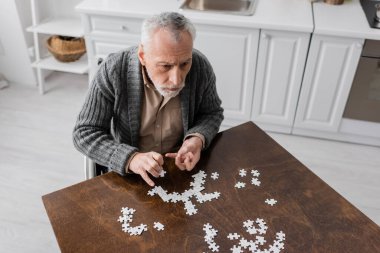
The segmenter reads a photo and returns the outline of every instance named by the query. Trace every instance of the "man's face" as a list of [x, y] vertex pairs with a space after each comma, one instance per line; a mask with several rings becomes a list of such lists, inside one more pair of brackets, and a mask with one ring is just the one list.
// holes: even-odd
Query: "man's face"
[[191, 67], [192, 61], [192, 49], [193, 45], [191, 35], [187, 32], [182, 32], [181, 37], [179, 41], [175, 41], [171, 34], [167, 31], [163, 29], [159, 29], [153, 34], [152, 39], [148, 47], [144, 47], [140, 46], [139, 51], [139, 57], [141, 64], [145, 66], [148, 75], [158, 91], [164, 96], [172, 97], [176, 96], [185, 85], [185, 79]]

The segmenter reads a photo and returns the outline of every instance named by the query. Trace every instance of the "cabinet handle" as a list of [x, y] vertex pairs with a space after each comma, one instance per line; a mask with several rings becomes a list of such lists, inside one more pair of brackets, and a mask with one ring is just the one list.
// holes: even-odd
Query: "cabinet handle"
[[97, 63], [97, 65], [99, 65], [103, 62], [103, 58], [98, 58]]
[[269, 37], [269, 35], [265, 33], [262, 33], [262, 38], [264, 39], [268, 39]]
[[128, 29], [128, 27], [124, 25], [121, 25], [120, 28], [122, 31], [127, 31]]

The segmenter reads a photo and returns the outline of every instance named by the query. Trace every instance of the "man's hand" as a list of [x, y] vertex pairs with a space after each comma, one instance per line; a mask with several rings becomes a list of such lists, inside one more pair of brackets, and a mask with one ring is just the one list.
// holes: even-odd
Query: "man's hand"
[[129, 170], [130, 170], [135, 173], [140, 175], [144, 180], [145, 182], [151, 186], [154, 186], [154, 182], [149, 177], [148, 173], [157, 178], [162, 170], [162, 166], [164, 162], [162, 155], [158, 153], [151, 151], [153, 152], [141, 153], [137, 153], [132, 159], [129, 165]]
[[203, 143], [201, 139], [197, 136], [193, 136], [185, 140], [177, 153], [168, 153], [164, 156], [174, 158], [176, 166], [180, 169], [190, 171], [194, 168], [198, 161], [199, 161]]

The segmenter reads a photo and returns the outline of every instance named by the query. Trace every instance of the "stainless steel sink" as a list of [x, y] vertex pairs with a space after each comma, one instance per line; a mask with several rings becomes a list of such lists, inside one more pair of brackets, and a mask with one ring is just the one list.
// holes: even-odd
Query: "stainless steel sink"
[[256, 0], [187, 0], [179, 7], [184, 10], [189, 10], [207, 12], [216, 12], [228, 14], [241, 15], [247, 15], [245, 16], [253, 15], [254, 11], [254, 5]]

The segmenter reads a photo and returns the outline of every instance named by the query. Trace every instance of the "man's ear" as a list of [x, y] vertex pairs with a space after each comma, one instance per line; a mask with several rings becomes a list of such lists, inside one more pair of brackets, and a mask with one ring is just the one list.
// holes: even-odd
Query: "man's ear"
[[145, 57], [144, 53], [143, 46], [144, 45], [140, 44], [138, 50], [138, 57], [140, 61], [141, 65], [145, 66], [145, 61], [144, 57]]

